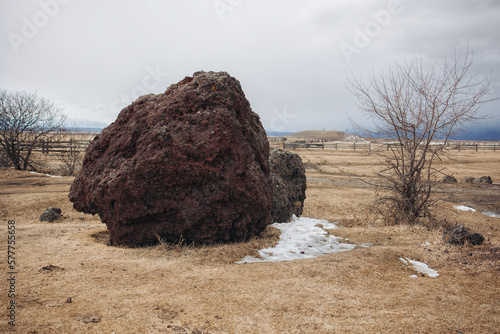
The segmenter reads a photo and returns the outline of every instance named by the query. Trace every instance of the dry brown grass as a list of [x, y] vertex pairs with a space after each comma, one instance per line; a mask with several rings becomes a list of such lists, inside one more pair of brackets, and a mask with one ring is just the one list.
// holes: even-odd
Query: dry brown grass
[[[417, 226], [387, 226], [374, 218], [369, 209], [375, 197], [373, 188], [358, 180], [358, 175], [369, 179], [376, 170], [376, 162], [358, 152], [298, 150], [308, 167], [308, 189], [304, 215], [338, 222], [341, 227], [332, 233], [368, 247], [306, 260], [276, 263], [235, 264], [234, 262], [276, 242], [277, 231], [269, 228], [263, 236], [244, 243], [196, 248], [188, 246], [162, 244], [152, 247], [133, 249], [107, 246], [105, 227], [98, 218], [74, 211], [67, 197], [72, 177], [52, 178], [9, 170], [0, 170], [0, 213], [3, 224], [0, 242], [5, 250], [7, 220], [15, 218], [18, 228], [17, 333], [426, 333], [498, 333], [500, 326], [500, 290], [499, 273], [500, 220], [477, 213], [456, 211], [451, 201], [488, 201], [481, 195], [493, 190], [481, 186], [471, 185], [442, 186], [436, 216], [440, 219], [469, 226], [487, 237], [486, 245], [458, 247], [442, 244], [440, 230]], [[489, 175], [496, 181], [500, 180], [499, 153], [463, 152], [442, 163], [458, 177]], [[413, 271], [402, 266], [399, 256], [426, 262], [441, 275], [436, 278], [409, 278]], [[55, 223], [40, 223], [37, 218], [49, 206], [61, 207], [65, 218]], [[11, 331], [3, 315], [0, 321], [0, 332]], [[7, 295], [1, 292], [0, 305], [5, 310]], [[0, 265], [6, 270], [5, 256], [1, 257]]]

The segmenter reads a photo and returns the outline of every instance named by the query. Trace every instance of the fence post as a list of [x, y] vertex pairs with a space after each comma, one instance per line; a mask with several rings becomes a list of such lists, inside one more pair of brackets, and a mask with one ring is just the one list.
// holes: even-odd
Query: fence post
[[476, 152], [478, 152], [478, 144], [476, 142]]

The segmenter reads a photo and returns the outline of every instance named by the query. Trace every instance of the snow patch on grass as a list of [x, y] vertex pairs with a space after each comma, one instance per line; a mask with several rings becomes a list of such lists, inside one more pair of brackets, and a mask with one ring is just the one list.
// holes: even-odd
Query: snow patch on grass
[[62, 176], [56, 175], [54, 175], [41, 173], [30, 171], [29, 173], [37, 175], [41, 175], [51, 177], [60, 177]]
[[454, 206], [454, 208], [461, 211], [465, 211], [468, 212], [466, 211], [476, 212], [476, 210], [472, 208], [467, 206], [462, 205], [460, 206]]
[[[415, 270], [420, 273], [428, 276], [434, 278], [439, 276], [438, 272], [435, 270], [428, 267], [428, 265], [422, 262], [414, 260], [412, 260], [408, 258], [400, 258], [401, 262], [402, 261], [404, 266], [412, 266], [414, 270]], [[416, 275], [411, 275], [408, 277], [415, 278]]]
[[352, 244], [342, 243], [342, 239], [329, 234], [327, 230], [337, 228], [337, 225], [328, 221], [305, 217], [298, 218], [294, 215], [290, 223], [275, 223], [270, 225], [282, 231], [278, 244], [274, 247], [263, 249], [258, 251], [261, 258], [247, 256], [237, 263], [270, 262], [277, 262], [313, 258], [323, 255], [355, 249], [356, 245]]
[[[463, 211], [468, 211], [475, 212], [477, 211], [473, 208], [461, 205], [462, 206], [454, 206], [455, 209]], [[481, 213], [490, 217], [499, 218], [500, 218], [500, 215], [494, 212], [481, 212]]]

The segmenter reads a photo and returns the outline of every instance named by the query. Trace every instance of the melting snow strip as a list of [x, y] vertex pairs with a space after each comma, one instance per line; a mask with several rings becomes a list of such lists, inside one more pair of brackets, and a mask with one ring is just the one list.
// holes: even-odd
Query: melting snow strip
[[290, 223], [275, 223], [270, 225], [282, 231], [278, 244], [274, 247], [263, 249], [258, 251], [261, 258], [247, 256], [237, 263], [268, 262], [277, 262], [313, 258], [323, 255], [355, 249], [356, 245], [343, 243], [341, 241], [342, 239], [329, 234], [325, 229], [334, 229], [338, 226], [328, 221], [305, 217], [296, 218], [295, 215]]
[[476, 212], [476, 210], [470, 207], [461, 205], [462, 206], [454, 206], [455, 209], [462, 211], [467, 211], [465, 212], [469, 211]]
[[[477, 211], [473, 208], [466, 206], [460, 205], [462, 206], [454, 206], [455, 209], [463, 211], [468, 211], [475, 212]], [[481, 213], [490, 217], [496, 218], [500, 218], [500, 215], [495, 213], [496, 212], [481, 212]]]
[[[433, 278], [438, 277], [439, 275], [437, 271], [428, 267], [428, 265], [422, 262], [421, 262], [407, 258], [401, 258], [399, 259], [403, 262], [404, 266], [408, 266], [411, 264], [413, 268], [414, 269], [418, 272]], [[415, 275], [410, 275], [409, 277], [413, 278], [417, 278], [419, 276]]]
[[55, 175], [40, 173], [31, 171], [28, 173], [39, 175], [51, 177], [60, 177], [62, 176], [56, 175]]

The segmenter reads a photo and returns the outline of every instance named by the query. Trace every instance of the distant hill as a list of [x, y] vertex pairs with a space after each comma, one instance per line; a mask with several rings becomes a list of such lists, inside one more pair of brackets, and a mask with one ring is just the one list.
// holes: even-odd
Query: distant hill
[[457, 140], [466, 140], [489, 141], [500, 141], [500, 124], [489, 126], [473, 126], [466, 129], [466, 132], [454, 136], [450, 139]]
[[[346, 132], [331, 130], [307, 130], [299, 132], [285, 135], [281, 134], [290, 141], [299, 140], [326, 140], [331, 141], [340, 140], [355, 141], [366, 140], [361, 137]], [[488, 141], [500, 141], [500, 124], [495, 124], [491, 126], [474, 126], [467, 128], [467, 132], [454, 135], [449, 139], [454, 140]]]
[[331, 130], [308, 130], [299, 132], [285, 136], [290, 140], [299, 140], [303, 139], [308, 140], [341, 140], [348, 139], [351, 135], [341, 131]]

